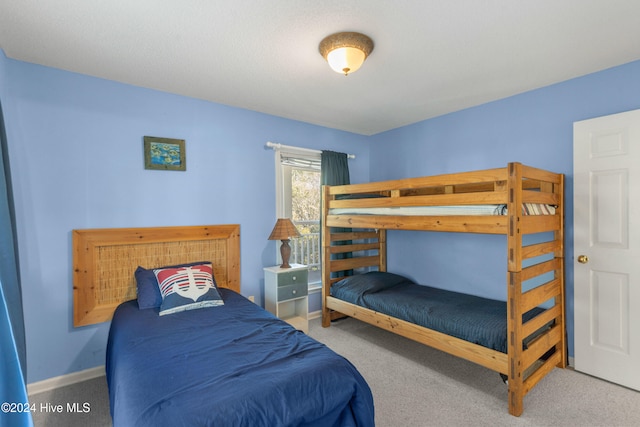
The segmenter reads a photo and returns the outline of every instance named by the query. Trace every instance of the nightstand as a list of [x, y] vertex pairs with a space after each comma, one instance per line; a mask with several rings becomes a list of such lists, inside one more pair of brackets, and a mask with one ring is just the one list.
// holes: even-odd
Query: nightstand
[[270, 312], [279, 318], [289, 323], [297, 329], [307, 333], [308, 331], [308, 269], [306, 265], [296, 264], [292, 264], [290, 268], [283, 269], [278, 266], [264, 268], [265, 282], [265, 308]]

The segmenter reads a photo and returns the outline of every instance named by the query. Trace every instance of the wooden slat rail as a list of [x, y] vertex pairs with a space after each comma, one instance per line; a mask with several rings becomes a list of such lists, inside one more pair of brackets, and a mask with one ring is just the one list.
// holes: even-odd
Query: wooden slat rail
[[499, 181], [506, 181], [507, 177], [507, 172], [505, 168], [498, 168], [479, 171], [468, 172], [413, 178], [376, 182], [338, 186], [331, 186], [330, 195], [374, 194], [378, 194], [384, 191], [402, 190], [451, 186], [466, 184], [491, 183]]
[[365, 308], [353, 305], [333, 297], [327, 297], [327, 303], [330, 308], [354, 318], [358, 319], [424, 344], [463, 358], [498, 372], [506, 372], [507, 366], [507, 355], [439, 332], [435, 331]]
[[523, 385], [523, 393], [526, 394], [545, 376], [552, 371], [554, 367], [562, 363], [563, 357], [560, 352], [556, 352], [545, 362], [533, 372], [524, 380]]
[[456, 232], [490, 234], [504, 234], [507, 227], [507, 216], [501, 216], [389, 216], [367, 215], [326, 215], [326, 224], [332, 227], [370, 228], [408, 230], [424, 230], [448, 232]]
[[560, 243], [554, 240], [555, 241], [544, 242], [530, 245], [522, 247], [522, 256], [523, 260], [529, 259], [548, 254], [556, 252], [560, 249]]
[[[329, 326], [331, 319], [346, 315], [353, 317], [508, 375], [509, 413], [517, 416], [522, 413], [524, 396], [555, 366], [566, 367], [564, 280], [564, 175], [511, 162], [507, 167], [460, 173], [341, 186], [323, 187], [323, 277], [323, 326]], [[507, 263], [508, 353], [504, 354], [330, 297], [330, 285], [342, 279], [332, 277], [332, 273], [363, 267], [386, 271], [386, 230], [396, 229], [507, 235]], [[330, 208], [342, 208], [488, 205], [507, 204], [507, 216], [428, 216], [331, 214]], [[556, 207], [554, 215], [524, 215], [521, 208], [525, 202], [552, 205]], [[548, 241], [523, 246], [523, 235], [549, 232], [553, 235]], [[546, 309], [525, 323], [521, 320], [524, 313], [544, 303]], [[533, 279], [545, 281], [523, 292], [523, 283]], [[331, 233], [331, 227], [351, 228], [353, 233]], [[348, 252], [355, 256], [349, 259], [331, 259], [333, 255]], [[523, 261], [531, 260], [535, 264], [524, 267]], [[524, 342], [535, 334], [534, 338], [525, 347]], [[544, 361], [539, 360], [542, 355], [549, 358]]]
[[329, 236], [331, 242], [353, 240], [376, 239], [379, 235], [375, 232], [336, 232], [338, 233], [333, 233]]
[[551, 299], [559, 297], [559, 281], [554, 279], [554, 280], [522, 294], [521, 303], [522, 311], [526, 312], [550, 300]]
[[343, 271], [361, 268], [376, 266], [378, 265], [379, 260], [377, 256], [368, 256], [366, 257], [358, 257], [343, 259], [333, 260], [330, 267], [329, 271], [333, 273]]
[[548, 350], [552, 348], [560, 342], [562, 333], [561, 329], [558, 325], [554, 325], [547, 331], [541, 334], [528, 344], [528, 348], [523, 353], [523, 357], [522, 362], [524, 366], [530, 366], [541, 358]]
[[[366, 251], [374, 251], [379, 250], [381, 244], [378, 238], [379, 234], [375, 232], [341, 232], [337, 233], [331, 234], [330, 239], [331, 242], [342, 242], [338, 245], [332, 246], [330, 248], [330, 253], [335, 254]], [[354, 243], [355, 241], [359, 243]], [[347, 244], [343, 243], [348, 242]]]
[[523, 335], [525, 339], [551, 322], [555, 319], [559, 318], [561, 311], [561, 307], [558, 305], [554, 305], [554, 306], [546, 310], [537, 316], [527, 322], [523, 324]]
[[531, 234], [555, 231], [559, 229], [560, 223], [562, 221], [560, 217], [556, 215], [529, 215], [520, 217], [520, 226], [522, 234]]
[[331, 253], [334, 254], [354, 252], [364, 251], [371, 250], [376, 250], [380, 247], [378, 243], [365, 243], [361, 244], [356, 244], [336, 246], [331, 246]]
[[559, 205], [558, 195], [553, 193], [544, 192], [536, 191], [523, 191], [523, 203], [535, 203], [553, 205]]
[[529, 280], [536, 277], [549, 272], [557, 270], [560, 268], [560, 259], [554, 259], [536, 264], [529, 267], [527, 267], [522, 270], [523, 274], [522, 279], [524, 281]]
[[[435, 206], [443, 206], [454, 205], [458, 206], [471, 205], [496, 204], [504, 204], [508, 194], [504, 191], [484, 191], [482, 192], [445, 194], [422, 195], [402, 195], [394, 193], [389, 197], [365, 198], [339, 199], [330, 201], [329, 208], [365, 208], [388, 207]], [[551, 193], [536, 191], [523, 191], [523, 203], [536, 203], [554, 205], [558, 205], [558, 195]]]
[[525, 165], [519, 165], [522, 170], [522, 175], [524, 179], [534, 180], [556, 184], [560, 184], [561, 180], [561, 174], [555, 173], [541, 169]]

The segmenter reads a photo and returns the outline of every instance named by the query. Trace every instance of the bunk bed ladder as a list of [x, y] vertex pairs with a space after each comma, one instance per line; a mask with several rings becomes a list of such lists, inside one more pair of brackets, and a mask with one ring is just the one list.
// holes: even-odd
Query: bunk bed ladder
[[[563, 175], [554, 175], [555, 182], [545, 181], [546, 173], [532, 168], [526, 168], [518, 163], [511, 163], [508, 168], [509, 174], [507, 183], [509, 220], [507, 238], [508, 262], [507, 285], [508, 290], [507, 305], [508, 363], [509, 413], [518, 417], [522, 413], [524, 396], [548, 373], [556, 366], [566, 368], [565, 306], [564, 299], [564, 268], [563, 185]], [[525, 189], [530, 187], [529, 181], [537, 182], [536, 194], [545, 193], [544, 197], [554, 197], [561, 202], [552, 227], [554, 237], [550, 241], [523, 246], [523, 229], [522, 206], [525, 201]], [[523, 315], [533, 309], [544, 305], [548, 306], [543, 312], [523, 324]], [[545, 278], [551, 275], [550, 279], [524, 292], [522, 283], [532, 279]], [[523, 268], [523, 261], [542, 256], [552, 258]], [[548, 223], [541, 222], [542, 226], [529, 228], [529, 233], [547, 231]], [[531, 336], [535, 337], [527, 342]]]
[[[322, 264], [330, 268], [322, 267], [323, 278], [322, 298], [324, 302], [330, 294], [330, 285], [340, 280], [354, 270], [374, 268], [379, 271], [386, 271], [387, 260], [386, 251], [386, 230], [382, 229], [376, 230], [342, 230], [325, 227], [322, 234], [321, 238], [322, 252]], [[346, 317], [342, 314], [330, 311], [323, 302], [322, 317], [322, 327], [329, 327], [331, 320]], [[323, 218], [327, 217], [330, 195], [328, 186], [323, 186], [322, 196]], [[348, 256], [341, 259], [341, 255], [354, 253], [354, 257]]]

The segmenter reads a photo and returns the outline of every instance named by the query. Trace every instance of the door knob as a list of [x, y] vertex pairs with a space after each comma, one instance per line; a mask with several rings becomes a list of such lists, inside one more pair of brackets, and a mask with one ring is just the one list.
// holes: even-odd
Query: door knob
[[577, 259], [578, 262], [584, 264], [588, 263], [589, 260], [588, 256], [584, 255], [579, 255]]

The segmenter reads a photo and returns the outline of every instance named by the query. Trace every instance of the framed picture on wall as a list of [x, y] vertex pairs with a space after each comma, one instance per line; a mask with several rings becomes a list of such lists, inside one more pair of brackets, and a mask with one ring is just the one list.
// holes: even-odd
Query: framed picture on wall
[[149, 136], [144, 136], [144, 149], [145, 169], [162, 170], [186, 171], [186, 161], [185, 140], [155, 137]]

